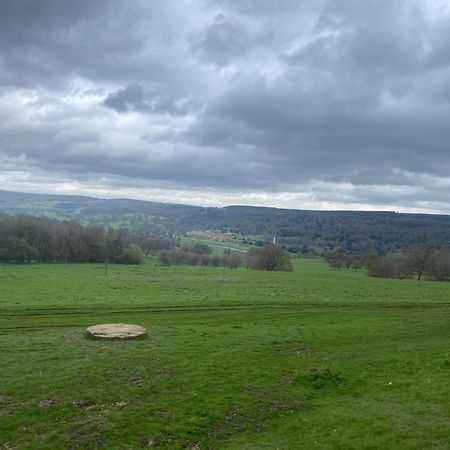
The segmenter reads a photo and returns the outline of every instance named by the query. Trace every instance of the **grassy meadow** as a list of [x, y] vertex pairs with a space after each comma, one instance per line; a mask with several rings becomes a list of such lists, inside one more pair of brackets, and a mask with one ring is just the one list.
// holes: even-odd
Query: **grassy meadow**
[[[450, 283], [368, 278], [364, 272], [333, 271], [320, 260], [296, 260], [291, 274], [204, 267], [159, 267], [151, 260], [143, 266], [109, 266], [106, 274], [102, 265], [0, 265], [0, 448], [7, 449], [202, 449], [450, 449]], [[141, 340], [105, 342], [86, 338], [85, 327], [108, 322], [127, 322], [146, 326], [149, 336]]]

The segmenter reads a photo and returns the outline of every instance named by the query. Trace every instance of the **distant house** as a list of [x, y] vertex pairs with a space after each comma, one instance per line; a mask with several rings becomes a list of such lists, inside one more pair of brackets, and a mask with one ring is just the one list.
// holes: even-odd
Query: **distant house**
[[230, 242], [236, 238], [234, 234], [229, 232], [224, 232], [221, 230], [197, 230], [193, 231], [189, 231], [185, 234], [188, 236], [194, 238], [209, 240], [213, 240], [219, 242]]

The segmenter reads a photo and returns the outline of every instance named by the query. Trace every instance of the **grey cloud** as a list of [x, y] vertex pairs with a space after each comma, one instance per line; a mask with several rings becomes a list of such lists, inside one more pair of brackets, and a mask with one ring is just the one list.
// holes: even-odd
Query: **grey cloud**
[[317, 14], [317, 11], [321, 9], [324, 1], [320, 0], [312, 1], [284, 0], [208, 0], [209, 4], [222, 8], [231, 13], [237, 13], [245, 16], [249, 16], [252, 18], [256, 16], [268, 17], [273, 16], [278, 17], [286, 15], [297, 18], [298, 19], [297, 15], [300, 13], [304, 14], [312, 10]]
[[[37, 2], [24, 0], [12, 1], [8, 0], [0, 5], [0, 85], [34, 88], [66, 89], [76, 77], [111, 86], [124, 85], [143, 82], [161, 84], [179, 92], [194, 89], [201, 70], [185, 56], [190, 52], [182, 47], [182, 32], [177, 25], [183, 16], [190, 17], [182, 10], [189, 6], [184, 2], [146, 2], [135, 0], [126, 4], [118, 0], [109, 0], [71, 2], [66, 0], [59, 2], [47, 0]], [[179, 78], [182, 70], [190, 71], [197, 76]]]
[[214, 21], [198, 34], [191, 37], [193, 50], [208, 62], [212, 62], [220, 66], [225, 66], [231, 61], [236, 58], [244, 57], [251, 45], [251, 38], [248, 29], [242, 24], [229, 19], [221, 13], [214, 18]]
[[134, 111], [149, 113], [170, 113], [177, 114], [183, 112], [182, 105], [177, 105], [175, 101], [165, 92], [160, 92], [156, 89], [146, 90], [143, 86], [136, 84], [131, 84], [124, 88], [109, 94], [103, 102], [104, 105], [113, 109], [119, 112]]
[[84, 143], [99, 143], [101, 138], [98, 132], [91, 130], [76, 130], [71, 129], [67, 130], [63, 130], [54, 135], [53, 141], [57, 144], [61, 144]]
[[124, 184], [147, 183], [202, 192], [209, 187], [224, 191], [238, 189], [264, 195], [276, 192], [304, 192], [321, 202], [376, 204], [438, 204], [450, 207], [445, 188], [450, 168], [450, 133], [447, 119], [450, 115], [450, 47], [449, 42], [450, 10], [435, 11], [435, 1], [320, 0], [311, 2], [254, 0], [146, 2], [142, 0], [86, 2], [6, 0], [0, 6], [0, 158], [6, 158], [5, 172], [13, 174], [14, 170], [51, 171], [77, 181], [102, 176], [122, 179]]

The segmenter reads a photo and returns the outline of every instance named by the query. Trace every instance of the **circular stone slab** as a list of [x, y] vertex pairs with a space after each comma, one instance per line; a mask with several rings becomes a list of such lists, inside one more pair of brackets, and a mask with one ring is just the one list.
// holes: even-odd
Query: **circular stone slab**
[[120, 323], [112, 323], [110, 324], [104, 324], [91, 326], [87, 328], [87, 332], [89, 336], [94, 338], [101, 339], [131, 339], [139, 337], [146, 335], [146, 329], [141, 326], [137, 325]]

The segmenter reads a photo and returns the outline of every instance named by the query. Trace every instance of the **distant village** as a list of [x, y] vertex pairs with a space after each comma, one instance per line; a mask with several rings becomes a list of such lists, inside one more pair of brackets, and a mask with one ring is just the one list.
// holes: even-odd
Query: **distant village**
[[219, 242], [229, 242], [238, 240], [236, 234], [223, 230], [218, 229], [214, 230], [203, 230], [187, 231], [186, 234], [188, 237], [200, 239], [211, 240]]

